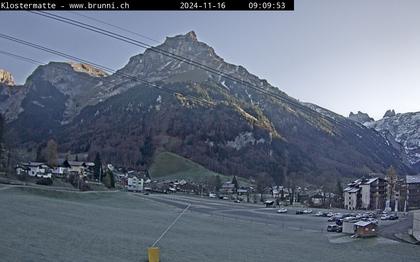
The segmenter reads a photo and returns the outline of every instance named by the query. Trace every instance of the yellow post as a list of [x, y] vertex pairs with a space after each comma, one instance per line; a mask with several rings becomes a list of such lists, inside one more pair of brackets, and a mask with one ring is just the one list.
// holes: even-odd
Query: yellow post
[[160, 251], [158, 247], [149, 247], [148, 250], [148, 256], [149, 262], [159, 262], [159, 259]]

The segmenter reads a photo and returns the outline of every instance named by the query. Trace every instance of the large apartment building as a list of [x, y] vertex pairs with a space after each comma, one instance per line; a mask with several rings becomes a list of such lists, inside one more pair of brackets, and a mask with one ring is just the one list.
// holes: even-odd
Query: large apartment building
[[386, 183], [385, 179], [378, 177], [372, 178], [364, 178], [358, 179], [348, 185], [344, 190], [344, 207], [351, 210], [360, 209], [368, 209], [372, 210], [377, 209], [382, 209], [385, 207], [386, 197]]
[[402, 193], [406, 193], [406, 207], [408, 210], [419, 209], [420, 209], [420, 175], [416, 175], [418, 176], [406, 176], [406, 185], [405, 187], [406, 191]]

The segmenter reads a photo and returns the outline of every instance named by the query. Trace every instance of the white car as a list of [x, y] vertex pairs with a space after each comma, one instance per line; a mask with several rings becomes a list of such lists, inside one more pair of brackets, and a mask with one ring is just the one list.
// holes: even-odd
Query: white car
[[386, 214], [384, 215], [383, 215], [379, 218], [382, 220], [390, 220], [390, 216]]
[[209, 193], [209, 197], [212, 198], [216, 198], [216, 194], [212, 193]]
[[311, 214], [313, 211], [310, 209], [306, 209], [302, 211], [304, 212], [302, 213], [307, 214]]
[[281, 208], [277, 210], [277, 213], [287, 213], [288, 210], [285, 208]]

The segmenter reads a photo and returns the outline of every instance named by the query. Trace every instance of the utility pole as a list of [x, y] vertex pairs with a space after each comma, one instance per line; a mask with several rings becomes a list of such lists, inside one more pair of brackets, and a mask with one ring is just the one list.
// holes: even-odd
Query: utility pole
[[102, 164], [99, 169], [99, 182], [101, 182], [102, 174]]

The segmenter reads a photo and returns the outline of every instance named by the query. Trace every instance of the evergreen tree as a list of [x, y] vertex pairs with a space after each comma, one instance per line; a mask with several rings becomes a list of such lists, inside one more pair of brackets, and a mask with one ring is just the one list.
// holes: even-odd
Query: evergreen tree
[[112, 171], [109, 172], [110, 176], [110, 188], [115, 188], [115, 179], [114, 175]]
[[142, 155], [142, 162], [146, 164], [149, 164], [153, 156], [154, 150], [152, 137], [151, 136], [147, 136], [144, 141], [143, 145], [140, 149], [140, 151]]
[[4, 119], [2, 115], [0, 113], [0, 159], [2, 159], [3, 149], [3, 141], [4, 125]]
[[4, 142], [3, 141], [4, 129], [4, 119], [2, 115], [0, 113], [0, 143]]
[[239, 184], [237, 180], [236, 176], [234, 176], [231, 183], [234, 184], [235, 190], [236, 192], [239, 188]]
[[339, 179], [337, 180], [336, 191], [337, 196], [336, 199], [337, 203], [339, 207], [341, 207], [343, 202], [343, 195], [344, 193], [343, 188], [341, 182], [341, 180]]
[[222, 186], [222, 182], [221, 179], [219, 175], [216, 175], [215, 180], [214, 186], [217, 193], [221, 188]]
[[36, 161], [39, 162], [45, 162], [45, 156], [43, 152], [43, 148], [45, 144], [42, 144], [38, 145], [36, 153]]
[[100, 180], [102, 180], [102, 165], [101, 158], [99, 152], [97, 152], [94, 161], [94, 165], [95, 163], [94, 170], [94, 178]]
[[103, 181], [104, 185], [108, 188], [115, 188], [115, 181], [113, 173], [111, 170], [107, 169], [104, 176]]

